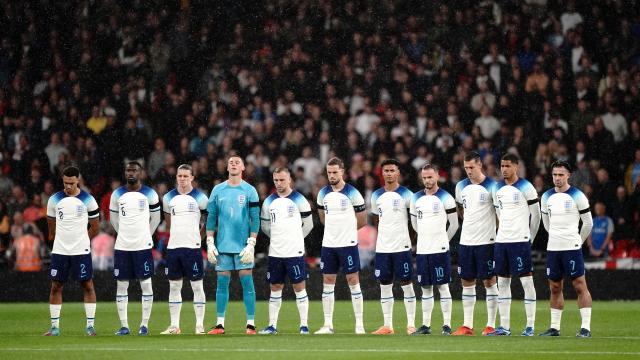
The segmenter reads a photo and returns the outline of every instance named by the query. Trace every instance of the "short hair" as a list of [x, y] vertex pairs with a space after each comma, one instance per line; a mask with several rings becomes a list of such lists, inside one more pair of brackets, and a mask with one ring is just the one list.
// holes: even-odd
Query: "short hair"
[[273, 172], [273, 174], [280, 173], [286, 173], [290, 175], [290, 170], [286, 167], [276, 167]]
[[194, 175], [193, 168], [191, 165], [187, 164], [182, 164], [178, 166], [177, 170], [188, 170], [192, 176]]
[[400, 168], [400, 163], [397, 159], [393, 158], [390, 158], [383, 160], [381, 164], [381, 167], [383, 167], [387, 165], [394, 165], [399, 168]]
[[130, 166], [136, 166], [140, 169], [142, 169], [143, 168], [141, 164], [137, 161], [131, 161], [127, 162], [126, 167]]
[[327, 166], [335, 166], [335, 165], [339, 166], [340, 169], [344, 169], [345, 168], [344, 163], [341, 159], [337, 157], [334, 157], [330, 159], [329, 160], [327, 163]]
[[519, 162], [519, 157], [516, 155], [511, 153], [507, 153], [502, 156], [501, 161], [509, 161], [514, 164], [518, 164]]
[[66, 177], [79, 177], [80, 175], [80, 171], [78, 167], [74, 166], [68, 166], [64, 168], [62, 172], [62, 175]]
[[476, 161], [480, 162], [481, 161], [481, 157], [479, 153], [476, 151], [471, 151], [467, 153], [466, 153], [464, 157], [464, 161]]
[[232, 154], [228, 156], [227, 155], [226, 162], [227, 162], [232, 158], [239, 158], [244, 164], [244, 160], [240, 155], [236, 154]]
[[561, 168], [561, 167], [565, 168], [570, 174], [572, 172], [570, 164], [566, 161], [562, 160], [557, 160], [553, 162], [551, 166], [552, 169], [557, 168]]
[[421, 171], [428, 170], [433, 170], [437, 173], [439, 173], [439, 168], [437, 165], [427, 162], [421, 167]]

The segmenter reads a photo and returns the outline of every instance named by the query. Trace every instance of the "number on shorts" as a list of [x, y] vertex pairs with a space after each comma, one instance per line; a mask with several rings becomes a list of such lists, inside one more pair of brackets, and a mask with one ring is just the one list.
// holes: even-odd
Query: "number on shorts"
[[86, 265], [84, 264], [80, 264], [80, 269], [81, 275], [85, 275], [86, 273]]
[[197, 263], [194, 263], [193, 267], [193, 271], [196, 272], [198, 271], [198, 267]]
[[444, 271], [443, 267], [437, 267], [435, 268], [436, 276], [439, 278], [443, 278], [444, 276]]
[[349, 266], [353, 266], [353, 259], [351, 255], [350, 254], [347, 258], [347, 261]]
[[575, 264], [576, 264], [574, 260], [570, 260], [571, 270], [571, 272], [574, 272], [575, 270]]
[[410, 269], [409, 264], [406, 261], [403, 265], [405, 274], [406, 273], [409, 273]]
[[295, 265], [292, 267], [294, 272], [294, 276], [296, 277], [300, 276], [301, 272], [299, 266], [300, 265]]
[[517, 257], [516, 260], [519, 268], [522, 268], [523, 267], [523, 263], [521, 257]]
[[145, 272], [149, 272], [150, 270], [149, 265], [147, 261], [145, 261], [144, 264], [144, 270]]

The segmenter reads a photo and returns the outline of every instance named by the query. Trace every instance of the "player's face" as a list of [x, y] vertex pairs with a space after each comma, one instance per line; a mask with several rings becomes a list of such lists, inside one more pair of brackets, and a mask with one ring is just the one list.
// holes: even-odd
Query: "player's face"
[[232, 157], [228, 159], [227, 170], [228, 171], [230, 175], [235, 176], [242, 174], [242, 173], [245, 169], [245, 167], [243, 161], [240, 157]]
[[515, 177], [517, 170], [517, 164], [515, 164], [508, 160], [502, 160], [501, 163], [501, 172], [504, 179], [512, 179]]
[[421, 178], [426, 189], [430, 190], [434, 189], [437, 184], [439, 177], [438, 173], [433, 169], [428, 169], [426, 170], [422, 170], [421, 173]]
[[139, 180], [141, 169], [136, 165], [131, 164], [133, 165], [127, 165], [126, 169], [125, 170], [126, 179], [128, 184], [132, 185], [136, 184]]
[[343, 177], [344, 169], [341, 169], [340, 166], [336, 165], [327, 165], [326, 168], [327, 176], [329, 184], [333, 185], [337, 185], [341, 181]]
[[286, 193], [290, 188], [291, 180], [290, 175], [286, 172], [279, 172], [273, 174], [273, 178], [274, 184], [276, 188], [276, 191], [280, 194]]
[[552, 169], [552, 176], [554, 184], [555, 187], [560, 188], [565, 187], [568, 182], [568, 181], [570, 174], [568, 170], [566, 168], [562, 167], [557, 167]]
[[66, 195], [71, 195], [75, 194], [78, 188], [79, 178], [74, 176], [72, 177], [63, 176], [64, 191]]
[[386, 184], [392, 184], [397, 183], [400, 173], [399, 168], [395, 165], [385, 165], [382, 169], [382, 174]]
[[464, 161], [464, 169], [469, 179], [475, 180], [480, 178], [482, 174], [482, 166], [481, 162], [480, 162], [475, 159], [468, 161]]
[[177, 172], [176, 178], [178, 186], [182, 188], [188, 187], [190, 185], [194, 178], [192, 175], [190, 170], [184, 169], [179, 169]]

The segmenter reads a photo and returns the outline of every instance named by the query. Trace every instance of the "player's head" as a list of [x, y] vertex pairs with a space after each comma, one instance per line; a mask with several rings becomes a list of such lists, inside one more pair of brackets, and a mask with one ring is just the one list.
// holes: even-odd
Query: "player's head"
[[176, 178], [178, 187], [185, 188], [189, 187], [194, 179], [192, 166], [188, 164], [181, 164], [177, 169]]
[[517, 155], [510, 153], [506, 153], [508, 154], [503, 155], [501, 159], [501, 172], [504, 179], [509, 180], [513, 180], [517, 177], [517, 173], [519, 161], [519, 159]]
[[131, 161], [126, 164], [125, 171], [125, 173], [127, 184], [132, 185], [134, 185], [138, 183], [141, 175], [142, 167], [140, 163], [136, 161]]
[[437, 184], [439, 179], [439, 168], [435, 165], [428, 163], [423, 165], [421, 169], [421, 177], [423, 184], [428, 191], [430, 191], [437, 188]]
[[230, 176], [240, 176], [245, 169], [245, 166], [243, 160], [240, 156], [236, 155], [231, 155], [227, 160], [227, 172], [228, 170]]
[[393, 184], [397, 183], [400, 175], [400, 171], [399, 168], [400, 164], [398, 160], [392, 158], [383, 160], [381, 164], [382, 172], [383, 177], [386, 184]]
[[79, 182], [80, 172], [78, 168], [74, 166], [69, 166], [64, 168], [62, 172], [62, 178], [64, 187], [64, 191], [66, 195], [74, 195], [77, 191]]
[[280, 194], [284, 194], [288, 192], [291, 186], [291, 180], [290, 171], [285, 167], [278, 167], [274, 169], [273, 176], [273, 180], [276, 191]]
[[344, 163], [340, 158], [334, 157], [327, 162], [326, 169], [328, 181], [331, 185], [336, 185], [340, 183], [343, 179], [344, 171]]
[[557, 160], [551, 165], [552, 171], [552, 176], [555, 188], [561, 188], [567, 185], [569, 178], [571, 174], [571, 167], [566, 161], [562, 160]]
[[475, 181], [481, 178], [482, 174], [482, 164], [480, 154], [476, 151], [471, 151], [464, 156], [464, 169], [467, 175], [470, 179]]

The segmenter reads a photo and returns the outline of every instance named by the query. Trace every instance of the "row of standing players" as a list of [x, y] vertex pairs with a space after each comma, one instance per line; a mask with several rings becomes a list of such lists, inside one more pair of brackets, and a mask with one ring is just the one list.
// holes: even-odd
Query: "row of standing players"
[[[568, 182], [572, 167], [566, 162], [555, 162], [552, 168], [554, 186], [539, 199], [536, 190], [528, 181], [517, 176], [519, 158], [509, 153], [501, 158], [502, 181], [496, 182], [483, 174], [479, 153], [471, 152], [465, 156], [464, 167], [468, 177], [457, 184], [454, 197], [438, 186], [439, 170], [435, 164], [425, 164], [419, 173], [425, 188], [414, 193], [399, 184], [399, 162], [388, 158], [381, 165], [385, 185], [371, 195], [371, 212], [378, 230], [374, 273], [380, 284], [384, 324], [372, 334], [393, 334], [393, 281], [400, 281], [407, 318], [407, 334], [416, 335], [431, 334], [431, 314], [434, 307], [434, 285], [438, 288], [443, 318], [442, 335], [474, 335], [473, 316], [476, 299], [476, 279], [481, 280], [485, 288], [488, 320], [482, 334], [492, 336], [510, 335], [511, 277], [518, 277], [522, 283], [527, 322], [522, 336], [534, 336], [536, 301], [530, 245], [536, 235], [541, 217], [548, 232], [547, 271], [551, 293], [551, 326], [542, 336], [559, 336], [563, 305], [563, 278], [570, 278], [577, 293], [582, 323], [577, 337], [590, 337], [591, 297], [587, 289], [581, 247], [592, 227], [588, 198]], [[269, 304], [269, 325], [258, 333], [276, 334], [283, 287], [287, 276], [292, 284], [300, 317], [300, 334], [308, 334], [308, 298], [305, 287], [304, 238], [312, 230], [311, 208], [304, 196], [291, 188], [291, 176], [286, 168], [276, 168], [272, 176], [276, 191], [264, 200], [261, 210], [256, 189], [243, 180], [244, 163], [240, 157], [230, 156], [227, 164], [228, 180], [214, 187], [209, 197], [192, 187], [193, 173], [189, 165], [179, 165], [176, 178], [177, 187], [166, 194], [161, 203], [156, 192], [140, 182], [141, 165], [132, 161], [124, 168], [127, 184], [113, 191], [110, 203], [110, 220], [117, 233], [114, 257], [114, 276], [117, 282], [117, 308], [121, 326], [116, 335], [130, 335], [127, 313], [129, 280], [138, 279], [142, 290], [142, 318], [138, 334], [146, 336], [153, 303], [151, 237], [161, 220], [160, 211], [164, 211], [170, 235], [166, 272], [170, 284], [169, 305], [171, 324], [162, 334], [180, 334], [181, 291], [184, 277], [190, 280], [196, 317], [195, 334], [204, 334], [205, 295], [202, 280], [204, 273], [200, 252], [202, 235], [201, 214], [206, 214], [207, 257], [217, 271], [216, 324], [206, 334], [224, 334], [231, 272], [238, 271], [247, 318], [246, 334], [255, 334], [255, 294], [252, 275], [256, 238], [260, 226], [270, 239], [267, 277], [271, 285]], [[96, 301], [93, 287], [89, 238], [97, 234], [99, 213], [95, 198], [78, 187], [79, 169], [70, 167], [63, 171], [64, 189], [50, 198], [47, 210], [50, 238], [54, 240], [50, 273], [52, 284], [50, 298], [51, 328], [45, 335], [58, 336], [63, 286], [69, 275], [82, 283], [87, 320], [86, 335], [96, 335], [94, 324]], [[329, 184], [318, 192], [317, 202], [319, 217], [324, 226], [321, 260], [323, 279], [322, 303], [325, 323], [315, 334], [333, 334], [334, 283], [340, 270], [344, 273], [351, 292], [357, 334], [364, 334], [362, 293], [359, 282], [357, 230], [366, 223], [365, 201], [358, 190], [343, 180], [344, 163], [333, 157], [325, 166]], [[462, 281], [463, 325], [451, 332], [452, 299], [448, 285], [451, 280], [449, 242], [459, 228], [458, 216], [464, 219], [460, 240], [458, 272]], [[417, 329], [415, 325], [416, 299], [413, 283], [410, 226], [417, 234], [416, 279], [422, 290], [423, 324]], [[498, 310], [500, 315], [500, 326], [494, 327]]]

